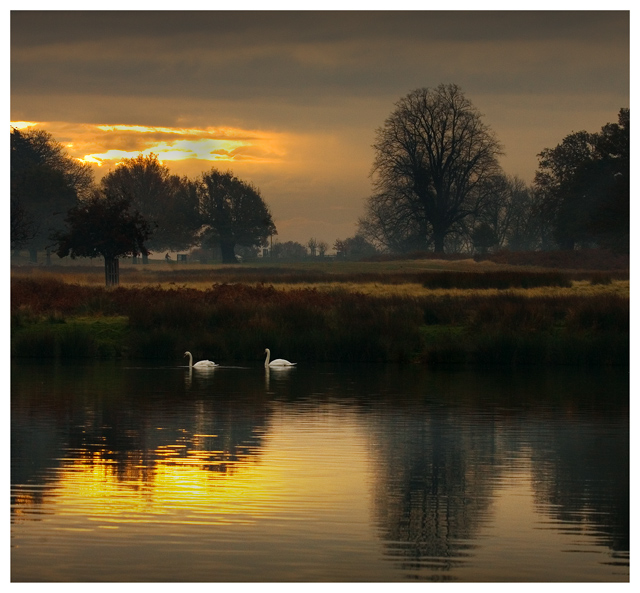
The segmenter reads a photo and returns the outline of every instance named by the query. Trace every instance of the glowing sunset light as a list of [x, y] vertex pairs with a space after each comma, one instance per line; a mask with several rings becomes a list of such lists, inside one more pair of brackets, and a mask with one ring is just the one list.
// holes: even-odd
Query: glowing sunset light
[[197, 140], [180, 140], [171, 143], [163, 142], [154, 143], [141, 150], [133, 150], [111, 149], [101, 153], [87, 154], [78, 158], [83, 162], [96, 164], [100, 166], [106, 161], [120, 160], [126, 158], [134, 158], [140, 154], [145, 155], [156, 154], [161, 161], [170, 161], [192, 159], [215, 161], [235, 161], [238, 157], [245, 161], [266, 162], [273, 161], [273, 158], [266, 158], [261, 154], [282, 155], [282, 151], [258, 146], [255, 152], [251, 150], [255, 146], [242, 141], [201, 138]]
[[13, 121], [15, 122], [10, 122], [10, 126], [17, 129], [25, 129], [31, 127], [37, 126], [39, 122], [19, 121]]
[[[170, 145], [165, 145], [168, 153], [171, 148], [175, 151], [176, 159], [193, 158], [207, 160], [232, 160], [231, 154], [233, 150], [244, 145], [242, 141], [221, 140], [204, 138], [197, 140], [184, 140], [178, 141]], [[162, 157], [174, 160], [164, 154], [165, 147], [157, 146], [158, 150], [162, 151]]]
[[[226, 127], [208, 128], [188, 128], [118, 124], [71, 124], [63, 122], [44, 122], [14, 121], [9, 124], [18, 129], [40, 127], [53, 131], [54, 137], [60, 137], [59, 130], [70, 139], [60, 138], [75, 158], [83, 162], [102, 166], [105, 162], [155, 153], [162, 160], [172, 161], [189, 159], [215, 161], [274, 162], [286, 154], [282, 147], [284, 135], [280, 134]], [[168, 142], [166, 135], [181, 137]]]
[[105, 132], [114, 131], [125, 131], [145, 133], [149, 133], [158, 132], [176, 134], [185, 134], [196, 133], [196, 130], [187, 130], [174, 128], [160, 127], [155, 127], [136, 125], [127, 125], [123, 124], [113, 125], [105, 124], [103, 125], [98, 125], [95, 127]]
[[[102, 167], [107, 163], [114, 164], [123, 159], [155, 153], [161, 161], [241, 161], [247, 163], [273, 163], [285, 156], [283, 135], [279, 134], [225, 127], [203, 129], [119, 124], [68, 124], [60, 122], [25, 122], [15, 121], [10, 125], [20, 129], [29, 127], [40, 126], [55, 130], [62, 128], [65, 134], [73, 136], [65, 144], [72, 156], [82, 162]], [[175, 139], [168, 140], [166, 135], [173, 135]]]
[[210, 167], [228, 168], [263, 191], [279, 228], [279, 240], [306, 243], [312, 236], [331, 243], [355, 234], [371, 190], [375, 134], [394, 109], [394, 104], [414, 89], [452, 83], [458, 85], [504, 148], [500, 163], [505, 173], [531, 185], [538, 167], [538, 153], [557, 144], [572, 131], [596, 132], [630, 104], [630, 19], [628, 10], [536, 11], [455, 10], [350, 10], [178, 11], [15, 10], [11, 12], [11, 119], [22, 128], [47, 130], [74, 157], [91, 164], [98, 179], [120, 159], [154, 152], [175, 174], [195, 177]]
[[126, 158], [134, 158], [139, 154], [145, 154], [152, 151], [128, 151], [113, 149], [106, 151], [108, 152], [86, 155], [83, 157], [78, 157], [79, 160], [86, 163], [96, 164], [101, 167], [104, 161], [120, 160]]

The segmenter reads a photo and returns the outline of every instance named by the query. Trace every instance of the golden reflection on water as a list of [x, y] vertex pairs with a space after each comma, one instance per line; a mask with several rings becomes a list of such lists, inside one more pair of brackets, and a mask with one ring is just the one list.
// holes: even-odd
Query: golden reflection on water
[[[194, 447], [181, 442], [160, 446], [147, 455], [130, 454], [124, 464], [109, 459], [110, 451], [104, 450], [75, 455], [73, 460], [66, 460], [56, 475], [55, 495], [50, 501], [54, 513], [69, 515], [85, 515], [90, 522], [118, 524], [158, 522], [188, 524], [210, 524], [251, 523], [268, 516], [286, 513], [290, 516], [296, 512], [295, 501], [299, 501], [299, 513], [305, 513], [309, 500], [333, 511], [342, 508], [342, 515], [360, 514], [368, 480], [367, 456], [344, 456], [344, 450], [366, 452], [366, 443], [356, 426], [343, 426], [339, 433], [328, 429], [326, 413], [311, 420], [285, 414], [275, 414], [270, 436], [259, 450], [236, 461], [226, 460], [224, 451], [201, 448], [207, 439], [217, 435], [193, 434], [190, 440]], [[16, 507], [29, 506], [28, 494], [21, 494], [13, 501]]]
[[[625, 426], [623, 414], [560, 418], [567, 405], [516, 413], [512, 407], [467, 406], [461, 394], [452, 402], [425, 397], [360, 399], [343, 396], [346, 381], [338, 374], [336, 386], [316, 396], [320, 379], [313, 375], [302, 398], [289, 389], [302, 374], [265, 373], [261, 368], [251, 378], [260, 388], [239, 397], [234, 374], [229, 374], [228, 393], [221, 389], [224, 372], [213, 378], [194, 373], [190, 391], [179, 397], [141, 396], [142, 381], [135, 383], [127, 406], [91, 395], [92, 406], [69, 405], [62, 396], [47, 414], [42, 411], [46, 398], [17, 400], [13, 415], [15, 467], [12, 471], [12, 579], [69, 580], [277, 581], [286, 580], [384, 581], [410, 580], [515, 581], [538, 580], [628, 580], [628, 552], [625, 560], [623, 536], [624, 500], [611, 485], [624, 466], [611, 461], [624, 458], [624, 440], [610, 444]], [[609, 443], [606, 460], [596, 456], [604, 443]], [[183, 369], [179, 369], [174, 380], [183, 383]], [[589, 471], [570, 473], [583, 464]]]

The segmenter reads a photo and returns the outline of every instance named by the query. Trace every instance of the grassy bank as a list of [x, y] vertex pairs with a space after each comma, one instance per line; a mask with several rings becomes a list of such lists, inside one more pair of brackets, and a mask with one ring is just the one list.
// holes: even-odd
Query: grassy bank
[[442, 271], [422, 280], [423, 294], [364, 294], [337, 281], [332, 288], [316, 290], [308, 277], [304, 288], [289, 283], [285, 291], [276, 283], [217, 283], [201, 289], [169, 284], [112, 288], [65, 282], [51, 278], [13, 277], [11, 289], [12, 357], [107, 357], [148, 358], [179, 361], [187, 348], [197, 357], [228, 364], [261, 359], [266, 346], [277, 356], [297, 361], [390, 361], [394, 362], [512, 364], [571, 364], [608, 365], [629, 364], [629, 296], [611, 291], [610, 279], [582, 281], [601, 290], [572, 294], [565, 274], [529, 272], [494, 274]]

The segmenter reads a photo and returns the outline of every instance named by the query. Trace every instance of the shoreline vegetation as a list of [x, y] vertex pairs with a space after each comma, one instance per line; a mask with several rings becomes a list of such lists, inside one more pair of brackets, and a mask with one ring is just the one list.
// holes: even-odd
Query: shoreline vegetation
[[562, 256], [513, 254], [524, 263], [511, 264], [503, 253], [485, 259], [419, 257], [359, 262], [337, 261], [288, 263], [254, 262], [230, 266], [157, 262], [134, 265], [123, 261], [120, 287], [105, 289], [101, 265], [39, 267], [14, 265], [11, 270], [11, 358], [66, 359], [129, 359], [182, 360], [183, 351], [224, 364], [262, 360], [265, 346], [284, 357], [303, 362], [321, 361], [410, 363], [431, 365], [452, 364], [629, 366], [629, 279], [628, 262], [594, 252]]

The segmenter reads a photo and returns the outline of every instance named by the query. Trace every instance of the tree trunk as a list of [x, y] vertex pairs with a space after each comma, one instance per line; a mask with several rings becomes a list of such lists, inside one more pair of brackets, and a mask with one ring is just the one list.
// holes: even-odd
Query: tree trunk
[[235, 242], [231, 240], [220, 240], [220, 246], [222, 258], [222, 263], [236, 263], [235, 250]]
[[442, 232], [434, 231], [433, 237], [434, 243], [434, 251], [437, 253], [444, 253], [444, 242], [446, 234]]
[[119, 259], [110, 257], [109, 258], [105, 257], [105, 279], [107, 287], [115, 286], [119, 286]]

